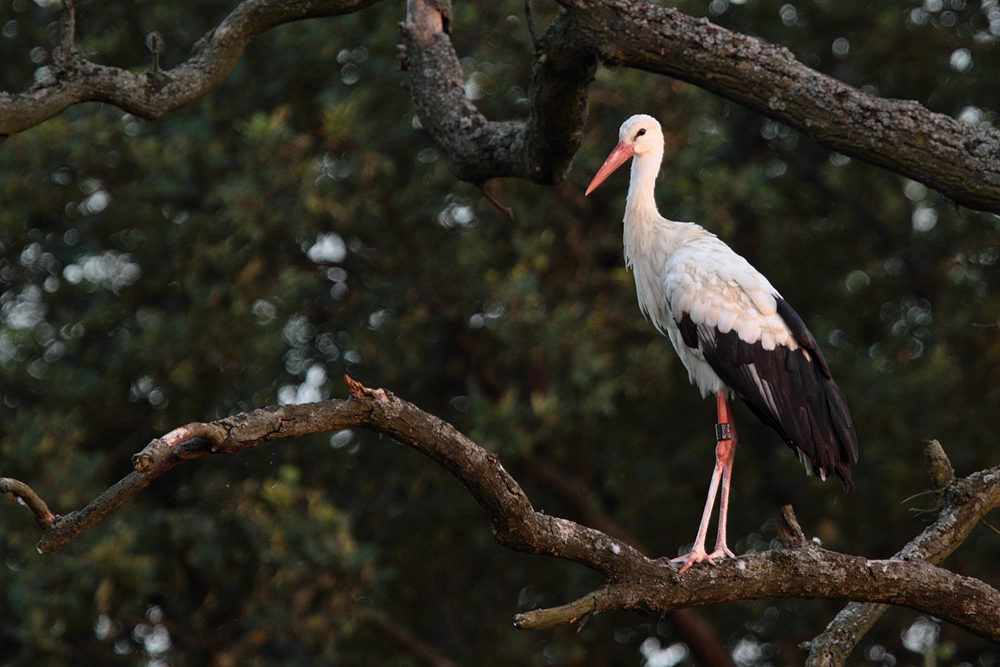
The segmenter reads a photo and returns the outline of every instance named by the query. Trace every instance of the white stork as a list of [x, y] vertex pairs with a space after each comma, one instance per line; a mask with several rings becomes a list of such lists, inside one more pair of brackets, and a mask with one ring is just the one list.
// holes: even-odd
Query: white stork
[[[694, 547], [690, 553], [672, 560], [682, 564], [681, 573], [697, 562], [735, 556], [726, 544], [726, 527], [731, 470], [737, 439], [733, 423], [731, 396], [736, 393], [763, 422], [773, 428], [797, 454], [810, 475], [838, 475], [846, 491], [853, 488], [849, 466], [858, 456], [856, 435], [843, 393], [836, 384], [816, 342], [803, 321], [762, 274], [715, 236], [697, 224], [667, 220], [660, 215], [654, 200], [654, 188], [665, 148], [660, 124], [648, 115], [633, 115], [620, 128], [619, 142], [586, 189], [588, 195], [617, 168], [634, 155], [624, 218], [624, 253], [626, 265], [633, 271], [640, 308], [661, 333], [665, 331], [691, 378], [705, 396], [716, 393], [718, 413], [716, 463]], [[710, 554], [704, 549], [708, 526], [720, 482], [722, 486], [716, 547]]]

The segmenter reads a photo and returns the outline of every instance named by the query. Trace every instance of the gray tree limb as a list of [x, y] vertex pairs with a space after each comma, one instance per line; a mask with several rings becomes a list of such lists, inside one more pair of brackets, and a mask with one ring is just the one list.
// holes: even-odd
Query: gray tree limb
[[411, 96], [421, 122], [448, 157], [453, 173], [460, 179], [475, 183], [498, 177], [521, 177], [543, 184], [553, 184], [562, 179], [581, 143], [586, 116], [587, 86], [592, 81], [597, 64], [596, 54], [579, 39], [575, 16], [564, 12], [551, 23], [537, 42], [529, 94], [530, 112], [527, 121], [489, 121], [465, 94], [463, 72], [449, 35], [450, 2], [446, 0], [407, 0], [407, 21], [400, 26], [405, 69], [411, 73]]
[[[920, 559], [874, 560], [828, 551], [804, 538], [788, 508], [781, 526], [789, 548], [744, 555], [717, 565], [702, 564], [681, 575], [668, 559], [650, 559], [626, 543], [594, 529], [535, 510], [523, 490], [492, 453], [480, 447], [445, 422], [382, 389], [369, 389], [346, 377], [352, 398], [292, 406], [273, 406], [207, 423], [188, 424], [156, 439], [133, 458], [135, 470], [82, 510], [63, 516], [53, 515], [26, 484], [0, 477], [0, 490], [25, 500], [44, 531], [38, 551], [51, 553], [97, 522], [160, 475], [185, 461], [214, 453], [232, 454], [271, 440], [356, 427], [367, 428], [389, 436], [424, 453], [455, 476], [484, 510], [497, 542], [511, 549], [571, 560], [603, 574], [609, 581], [604, 587], [568, 605], [517, 615], [517, 627], [536, 629], [569, 623], [606, 610], [629, 609], [662, 616], [668, 610], [721, 602], [772, 597], [826, 598], [902, 605], [947, 620], [979, 636], [1000, 642], [1000, 592], [980, 581], [944, 570]], [[964, 526], [1000, 504], [1000, 467], [956, 481], [937, 522], [908, 547], [915, 554], [947, 548], [962, 541]]]
[[602, 62], [608, 65], [631, 67], [684, 80], [775, 119], [809, 136], [828, 148], [888, 169], [925, 184], [966, 207], [1000, 213], [1000, 131], [970, 126], [944, 115], [931, 112], [916, 102], [873, 97], [801, 64], [788, 49], [721, 28], [704, 19], [695, 19], [677, 11], [638, 0], [559, 0], [591, 34], [587, 40], [597, 44]]
[[[934, 487], [938, 494], [939, 515], [937, 520], [896, 554], [893, 558], [907, 560], [922, 560], [935, 565], [947, 558], [964, 540], [985, 514], [1000, 505], [1000, 489], [997, 485], [998, 469], [987, 470], [956, 480], [952, 466], [939, 442], [935, 439], [925, 442], [925, 461]], [[839, 667], [845, 664], [849, 654], [861, 639], [888, 608], [887, 604], [853, 603], [846, 606], [830, 623], [823, 633], [804, 646], [810, 651], [805, 667]]]
[[[532, 480], [539, 482], [566, 502], [573, 512], [581, 517], [581, 522], [633, 547], [643, 554], [649, 553], [647, 549], [599, 508], [583, 480], [570, 475], [557, 466], [529, 454], [519, 460], [518, 465]], [[725, 644], [719, 637], [712, 626], [698, 610], [687, 608], [678, 608], [668, 612], [663, 616], [669, 620], [678, 636], [689, 648], [696, 664], [700, 667], [735, 667], [735, 663]]]
[[[480, 184], [491, 178], [513, 176], [548, 185], [563, 179], [580, 144], [586, 118], [587, 89], [599, 60], [608, 65], [632, 67], [684, 80], [787, 124], [833, 150], [884, 167], [930, 186], [959, 204], [1000, 214], [1000, 131], [966, 125], [913, 102], [874, 97], [804, 66], [786, 49], [641, 0], [558, 0], [567, 9], [538, 37], [531, 80], [529, 117], [522, 121], [489, 121], [464, 94], [461, 69], [450, 39], [449, 0], [408, 0], [406, 21], [400, 26], [404, 60], [413, 77], [411, 92], [420, 119], [448, 157], [456, 177]], [[61, 46], [50, 75], [23, 93], [0, 92], [0, 137], [26, 130], [82, 101], [103, 101], [145, 118], [156, 119], [211, 92], [226, 78], [253, 37], [281, 23], [308, 18], [346, 14], [374, 4], [378, 0], [245, 0], [217, 27], [194, 45], [190, 59], [172, 69], [140, 72], [92, 63], [75, 48], [73, 2], [68, 2], [62, 23]]]
[[199, 99], [219, 86], [228, 76], [254, 37], [280, 24], [302, 19], [351, 13], [373, 4], [379, 0], [244, 0], [213, 30], [196, 42], [189, 59], [170, 70], [155, 69], [138, 73], [117, 67], [101, 65], [91, 61], [76, 48], [74, 2], [66, 2], [61, 23], [60, 47], [49, 75], [23, 93], [0, 92], [0, 137], [17, 133], [38, 125], [76, 104], [89, 101], [106, 102], [145, 119], [155, 119]]

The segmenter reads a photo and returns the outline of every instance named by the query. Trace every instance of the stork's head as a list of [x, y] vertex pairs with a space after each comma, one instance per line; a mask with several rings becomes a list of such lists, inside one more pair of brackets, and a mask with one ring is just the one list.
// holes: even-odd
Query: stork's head
[[620, 143], [631, 145], [634, 155], [640, 155], [656, 148], [662, 148], [664, 140], [660, 123], [654, 118], [645, 114], [639, 114], [631, 117], [622, 124], [619, 134]]
[[649, 115], [639, 114], [631, 117], [622, 124], [619, 135], [620, 141], [601, 167], [586, 190], [587, 195], [604, 181], [609, 175], [630, 158], [634, 156], [640, 156], [649, 153], [662, 155], [664, 140], [661, 127], [658, 121]]

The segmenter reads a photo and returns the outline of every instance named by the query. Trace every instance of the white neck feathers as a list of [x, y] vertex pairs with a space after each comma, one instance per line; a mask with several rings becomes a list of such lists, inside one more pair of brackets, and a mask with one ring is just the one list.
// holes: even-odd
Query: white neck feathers
[[655, 184], [662, 160], [664, 148], [654, 149], [634, 156], [631, 167], [630, 182], [626, 204], [625, 224], [629, 225], [630, 219], [639, 219], [635, 221], [655, 220], [660, 217], [654, 198]]
[[662, 261], [667, 257], [657, 257], [665, 248], [655, 241], [664, 241], [664, 225], [671, 225], [659, 214], [654, 195], [656, 178], [658, 174], [664, 149], [654, 149], [634, 156], [631, 168], [630, 181], [625, 210], [623, 235], [625, 264], [634, 270], [640, 270], [637, 264]]

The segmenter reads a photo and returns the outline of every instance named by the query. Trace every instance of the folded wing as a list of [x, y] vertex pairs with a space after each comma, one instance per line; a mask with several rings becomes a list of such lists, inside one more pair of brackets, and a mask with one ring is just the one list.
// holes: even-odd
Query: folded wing
[[853, 489], [849, 465], [857, 460], [857, 438], [844, 396], [831, 376], [829, 368], [815, 340], [799, 316], [783, 299], [774, 295], [777, 312], [790, 334], [783, 343], [745, 335], [740, 332], [760, 330], [751, 320], [754, 316], [743, 311], [725, 331], [709, 318], [696, 318], [689, 312], [674, 313], [685, 345], [699, 350], [712, 369], [748, 406], [763, 422], [772, 427], [797, 454], [809, 473], [825, 478], [831, 473], [837, 475], [846, 489]]

